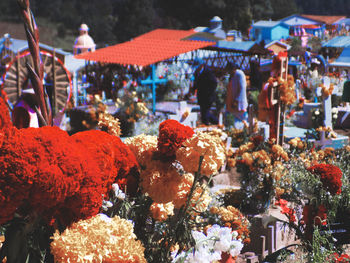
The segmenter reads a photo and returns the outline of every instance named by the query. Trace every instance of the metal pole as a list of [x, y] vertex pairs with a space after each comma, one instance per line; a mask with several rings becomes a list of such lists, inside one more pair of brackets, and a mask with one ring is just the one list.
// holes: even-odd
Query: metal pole
[[53, 115], [55, 115], [57, 110], [57, 106], [56, 85], [56, 68], [55, 53], [55, 49], [53, 49], [52, 60], [52, 68], [53, 80], [53, 84], [52, 88], [53, 88], [52, 93]]
[[21, 96], [21, 88], [20, 73], [21, 69], [20, 60], [21, 59], [19, 54], [17, 54], [17, 62], [16, 66], [17, 72], [17, 99]]
[[152, 81], [153, 79], [152, 84], [152, 109], [154, 115], [156, 108], [156, 85], [154, 81], [156, 79], [156, 75], [155, 64], [154, 64], [151, 66], [152, 70]]

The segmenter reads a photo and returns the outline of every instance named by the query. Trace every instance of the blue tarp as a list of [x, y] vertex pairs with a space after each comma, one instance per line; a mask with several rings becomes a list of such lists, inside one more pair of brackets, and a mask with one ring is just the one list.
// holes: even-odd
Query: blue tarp
[[222, 40], [224, 41], [218, 41], [216, 47], [224, 49], [235, 50], [240, 51], [247, 52], [257, 43], [254, 41], [241, 41], [243, 42], [228, 41]]
[[340, 48], [350, 47], [350, 36], [338, 36], [326, 42], [321, 46], [325, 47], [329, 47]]
[[334, 62], [330, 64], [330, 66], [343, 67], [350, 67], [350, 45], [349, 48], [344, 48], [343, 52], [341, 54]]
[[343, 19], [332, 24], [335, 25], [350, 25], [350, 18], [346, 18], [344, 19]]
[[[17, 53], [27, 49], [28, 48], [28, 44], [27, 40], [23, 40], [10, 38], [11, 44], [9, 48], [9, 49], [15, 53]], [[39, 43], [39, 47], [48, 50], [52, 51], [54, 48], [45, 44]], [[66, 55], [71, 54], [60, 49], [55, 49], [55, 52], [64, 55]], [[5, 38], [1, 38], [0, 41], [0, 51], [3, 47], [3, 45], [5, 41]]]

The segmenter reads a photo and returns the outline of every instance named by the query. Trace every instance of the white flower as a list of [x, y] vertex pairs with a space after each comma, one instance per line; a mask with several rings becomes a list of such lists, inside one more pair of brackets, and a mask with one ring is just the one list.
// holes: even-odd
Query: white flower
[[103, 200], [102, 205], [102, 209], [105, 211], [109, 210], [107, 209], [113, 206], [113, 203], [109, 201]]
[[112, 189], [115, 195], [115, 197], [119, 198], [117, 199], [121, 199], [124, 200], [125, 199], [125, 195], [120, 189], [118, 184], [112, 184]]
[[317, 109], [314, 113], [315, 115], [319, 115], [320, 113]]
[[238, 256], [240, 254], [243, 247], [243, 243], [239, 241], [235, 240], [232, 240], [231, 244], [230, 253], [232, 257]]
[[333, 107], [331, 111], [333, 113], [338, 113], [338, 109], [335, 107]]
[[337, 113], [336, 115], [335, 113], [333, 116], [334, 119], [337, 119], [338, 117]]
[[237, 237], [238, 233], [230, 228], [226, 227], [221, 227], [218, 225], [214, 225], [207, 229], [207, 235], [201, 232], [197, 231], [192, 231], [192, 235], [196, 243], [195, 247], [185, 252], [183, 251], [176, 256], [176, 252], [172, 254], [173, 259], [173, 263], [181, 262], [192, 263], [208, 263], [222, 259], [221, 258], [221, 252], [229, 252], [233, 256], [239, 255], [243, 245], [241, 241], [234, 239]]

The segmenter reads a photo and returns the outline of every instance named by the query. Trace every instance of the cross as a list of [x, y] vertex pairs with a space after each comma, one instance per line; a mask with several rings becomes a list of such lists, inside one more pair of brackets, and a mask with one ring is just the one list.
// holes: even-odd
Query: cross
[[167, 81], [167, 79], [159, 79], [156, 74], [156, 68], [155, 64], [151, 64], [152, 72], [150, 76], [146, 79], [145, 80], [141, 80], [141, 85], [149, 85], [152, 90], [152, 109], [153, 113], [155, 113], [156, 107], [156, 85], [159, 84], [166, 83]]

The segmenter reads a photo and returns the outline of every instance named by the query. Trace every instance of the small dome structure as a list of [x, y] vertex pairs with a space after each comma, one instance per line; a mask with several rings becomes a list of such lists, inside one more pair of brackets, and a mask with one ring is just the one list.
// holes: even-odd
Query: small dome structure
[[94, 51], [96, 46], [94, 41], [88, 33], [89, 28], [88, 27], [86, 24], [81, 24], [80, 29], [79, 27], [80, 36], [76, 38], [73, 48], [73, 52], [75, 55], [78, 54], [90, 51]]

